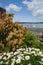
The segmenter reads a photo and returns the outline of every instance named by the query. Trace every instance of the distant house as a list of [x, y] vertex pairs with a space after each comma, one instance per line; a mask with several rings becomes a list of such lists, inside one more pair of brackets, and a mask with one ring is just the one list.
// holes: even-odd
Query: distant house
[[6, 14], [6, 10], [4, 8], [0, 7], [0, 23], [3, 22], [4, 16]]
[[0, 7], [0, 18], [2, 18], [3, 14], [6, 14], [6, 10], [4, 8]]

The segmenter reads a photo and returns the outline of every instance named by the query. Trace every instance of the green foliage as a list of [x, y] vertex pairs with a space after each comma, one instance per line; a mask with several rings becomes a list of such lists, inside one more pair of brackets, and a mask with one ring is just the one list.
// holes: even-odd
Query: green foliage
[[39, 47], [39, 43], [35, 36], [30, 32], [27, 32], [27, 34], [25, 34], [25, 38], [22, 43], [22, 46], [25, 47], [25, 46], [30, 47]]
[[5, 52], [9, 52], [10, 50], [10, 48], [8, 46], [4, 48]]
[[40, 61], [40, 57], [38, 56], [31, 55], [30, 63], [33, 65], [42, 65], [37, 61]]

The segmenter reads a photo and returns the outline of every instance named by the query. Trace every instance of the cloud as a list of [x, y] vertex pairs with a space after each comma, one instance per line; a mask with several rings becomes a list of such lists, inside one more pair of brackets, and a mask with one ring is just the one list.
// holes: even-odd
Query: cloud
[[9, 5], [5, 7], [6, 11], [10, 11], [11, 10], [15, 11], [19, 11], [23, 8], [21, 7], [20, 7], [14, 4], [9, 4]]
[[22, 3], [27, 6], [27, 9], [31, 11], [32, 11], [32, 15], [34, 16], [43, 17], [43, 0], [32, 0], [30, 1], [24, 0]]

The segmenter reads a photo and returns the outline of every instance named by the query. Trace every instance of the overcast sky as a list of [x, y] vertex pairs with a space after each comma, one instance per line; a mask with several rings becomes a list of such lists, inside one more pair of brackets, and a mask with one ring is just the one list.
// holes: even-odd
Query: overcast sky
[[43, 0], [0, 0], [0, 6], [6, 9], [7, 13], [14, 13], [15, 14], [13, 19], [14, 21], [25, 22], [43, 22]]

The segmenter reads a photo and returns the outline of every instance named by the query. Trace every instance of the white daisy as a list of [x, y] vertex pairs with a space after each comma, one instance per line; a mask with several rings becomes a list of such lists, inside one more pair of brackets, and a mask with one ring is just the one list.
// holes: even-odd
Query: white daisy
[[43, 58], [41, 58], [41, 61], [43, 61]]
[[21, 59], [17, 59], [16, 62], [16, 63], [20, 63], [21, 61]]
[[25, 59], [28, 60], [30, 59], [30, 56], [25, 56]]

